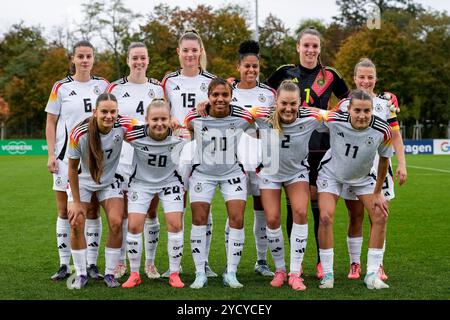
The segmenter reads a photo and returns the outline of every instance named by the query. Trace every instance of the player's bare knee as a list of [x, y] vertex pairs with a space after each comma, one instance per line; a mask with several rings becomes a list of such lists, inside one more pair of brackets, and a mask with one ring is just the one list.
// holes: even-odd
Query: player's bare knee
[[323, 225], [324, 227], [328, 227], [332, 225], [333, 223], [333, 216], [331, 212], [327, 210], [325, 210], [320, 212], [320, 225]]
[[274, 230], [280, 227], [280, 218], [278, 217], [270, 217], [266, 219], [267, 227], [273, 230]]
[[117, 217], [119, 218], [110, 218], [109, 221], [109, 232], [113, 235], [118, 235], [122, 230], [122, 221], [121, 217]]
[[230, 217], [229, 220], [229, 226], [232, 228], [238, 229], [242, 229], [243, 227], [243, 217]]

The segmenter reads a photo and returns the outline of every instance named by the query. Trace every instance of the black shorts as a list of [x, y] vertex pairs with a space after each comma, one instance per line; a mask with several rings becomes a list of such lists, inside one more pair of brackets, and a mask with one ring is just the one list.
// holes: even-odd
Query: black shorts
[[317, 178], [318, 174], [318, 168], [322, 159], [326, 152], [327, 151], [310, 151], [308, 157], [308, 163], [310, 167], [309, 176], [309, 184], [312, 186], [317, 186], [316, 183]]

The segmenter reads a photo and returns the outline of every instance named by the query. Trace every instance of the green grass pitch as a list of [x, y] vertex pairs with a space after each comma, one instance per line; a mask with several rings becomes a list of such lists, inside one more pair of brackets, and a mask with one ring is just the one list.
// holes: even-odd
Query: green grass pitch
[[[182, 278], [187, 286], [182, 289], [174, 289], [169, 286], [166, 279], [148, 280], [142, 272], [143, 284], [133, 289], [107, 289], [102, 282], [90, 281], [84, 291], [68, 290], [65, 282], [54, 283], [49, 279], [58, 267], [58, 256], [55, 236], [56, 206], [51, 188], [51, 176], [46, 169], [46, 157], [38, 156], [0, 156], [1, 181], [0, 188], [1, 200], [0, 245], [0, 299], [129, 299], [133, 300], [152, 299], [191, 300], [195, 299], [240, 300], [265, 300], [269, 299], [292, 300], [342, 299], [373, 300], [396, 299], [450, 299], [450, 257], [449, 253], [450, 229], [450, 156], [407, 156], [408, 170], [408, 182], [402, 187], [395, 186], [397, 197], [392, 203], [388, 226], [387, 250], [385, 256], [385, 266], [391, 288], [379, 291], [366, 289], [362, 280], [353, 281], [347, 280], [348, 262], [346, 239], [347, 214], [341, 200], [335, 215], [335, 289], [323, 291], [318, 288], [318, 282], [315, 278], [316, 249], [313, 237], [313, 224], [311, 214], [309, 218], [309, 240], [304, 261], [306, 292], [295, 292], [287, 285], [280, 289], [270, 288], [269, 279], [256, 275], [253, 270], [256, 254], [252, 228], [253, 224], [252, 201], [247, 204], [245, 223], [246, 237], [244, 252], [238, 271], [239, 280], [246, 286], [242, 289], [223, 288], [221, 277], [209, 280], [208, 287], [201, 290], [188, 289], [194, 278], [194, 268], [189, 241], [191, 214], [189, 210], [186, 215], [185, 245], [182, 263], [184, 272]], [[210, 263], [213, 269], [220, 275], [226, 263], [224, 241], [225, 207], [221, 196], [217, 193], [213, 203], [214, 227]], [[168, 267], [167, 248], [167, 237], [163, 215], [160, 211], [161, 232], [156, 264], [162, 273]], [[102, 213], [104, 230], [101, 249], [98, 262], [103, 273], [104, 267], [104, 247], [106, 232], [106, 219]], [[363, 274], [366, 266], [368, 224], [366, 219], [364, 229], [364, 242], [362, 259]], [[286, 246], [286, 261], [288, 266], [289, 250]], [[273, 262], [269, 254], [269, 264], [273, 269]]]

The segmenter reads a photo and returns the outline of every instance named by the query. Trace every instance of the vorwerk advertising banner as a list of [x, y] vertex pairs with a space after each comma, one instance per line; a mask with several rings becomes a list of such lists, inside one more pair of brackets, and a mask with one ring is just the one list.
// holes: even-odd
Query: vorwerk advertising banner
[[0, 155], [47, 155], [47, 145], [46, 140], [0, 140]]

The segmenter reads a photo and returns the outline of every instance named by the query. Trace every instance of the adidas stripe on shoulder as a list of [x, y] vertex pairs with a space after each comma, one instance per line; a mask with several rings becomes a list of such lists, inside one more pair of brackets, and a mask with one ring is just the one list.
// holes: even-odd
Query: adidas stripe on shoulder
[[200, 75], [202, 75], [208, 78], [213, 79], [217, 77], [217, 76], [205, 70], [201, 70]]
[[252, 114], [246, 109], [239, 106], [234, 105], [230, 105], [231, 110], [230, 115], [231, 116], [238, 117], [243, 119], [250, 123], [253, 123], [254, 120]]
[[349, 122], [349, 118], [350, 116], [347, 112], [333, 111], [328, 111], [330, 112], [326, 112], [323, 117], [325, 121], [330, 122], [336, 121], [339, 122]]
[[329, 66], [325, 66], [324, 69], [326, 70], [333, 71], [339, 78], [343, 79], [343, 78], [339, 71], [338, 71], [334, 68]]
[[375, 115], [371, 124], [371, 127], [376, 130], [382, 133], [383, 133], [384, 139], [384, 141], [391, 140], [392, 136], [392, 134], [389, 123], [382, 119], [376, 116]]
[[286, 68], [290, 68], [295, 67], [295, 64], [284, 64], [286, 65], [282, 65], [276, 69], [276, 71]]

